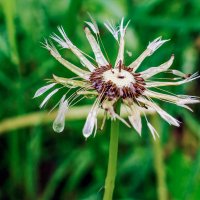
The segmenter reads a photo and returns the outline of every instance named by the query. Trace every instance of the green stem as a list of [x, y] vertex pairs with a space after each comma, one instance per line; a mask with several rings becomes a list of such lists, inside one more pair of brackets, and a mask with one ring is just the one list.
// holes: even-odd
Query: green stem
[[160, 134], [160, 138], [155, 141], [151, 140], [153, 141], [154, 161], [154, 165], [157, 179], [157, 191], [158, 199], [161, 200], [167, 200], [168, 198], [168, 192], [167, 188], [166, 179], [165, 167], [163, 151], [161, 141], [162, 141], [161, 138], [162, 131], [161, 130], [161, 123], [160, 125], [159, 120], [156, 115], [152, 116], [152, 123], [156, 129]]
[[[109, 156], [108, 165], [107, 174], [105, 182], [105, 190], [103, 200], [112, 200], [113, 193], [115, 184], [116, 171], [117, 167], [117, 162], [118, 146], [119, 128], [119, 120], [115, 120], [117, 121], [112, 121], [111, 124], [110, 142], [109, 151]], [[117, 113], [121, 112], [120, 111], [120, 105], [117, 105]]]

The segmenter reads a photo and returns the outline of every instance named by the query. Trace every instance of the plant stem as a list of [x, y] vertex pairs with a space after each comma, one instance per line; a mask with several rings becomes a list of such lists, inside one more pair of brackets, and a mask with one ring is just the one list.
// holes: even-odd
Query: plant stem
[[161, 138], [162, 131], [161, 130], [161, 124], [160, 124], [158, 119], [156, 115], [152, 116], [152, 122], [154, 126], [160, 134], [160, 138], [155, 141], [151, 140], [153, 141], [154, 161], [154, 165], [157, 178], [157, 191], [158, 199], [161, 200], [167, 200], [168, 198], [168, 193], [166, 181], [165, 166], [164, 162], [162, 146], [161, 141], [162, 141]]
[[[118, 146], [119, 128], [119, 120], [115, 120], [117, 121], [112, 121], [111, 124], [110, 142], [109, 151], [109, 156], [108, 165], [107, 174], [105, 182], [105, 190], [103, 200], [112, 200], [113, 193], [115, 184], [116, 171], [117, 167], [117, 160]], [[120, 105], [117, 105], [117, 113], [121, 112], [120, 111]]]

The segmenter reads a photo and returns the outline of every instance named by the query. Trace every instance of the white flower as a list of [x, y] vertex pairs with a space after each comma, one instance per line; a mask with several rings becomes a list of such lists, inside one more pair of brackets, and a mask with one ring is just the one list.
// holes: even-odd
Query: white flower
[[[51, 38], [63, 48], [72, 51], [77, 57], [86, 69], [82, 69], [63, 58], [54, 45], [46, 40], [44, 44], [45, 47], [55, 59], [83, 80], [53, 76], [52, 83], [42, 87], [36, 92], [34, 98], [42, 95], [52, 89], [43, 101], [40, 107], [44, 106], [52, 96], [58, 92], [62, 91], [66, 94], [61, 98], [57, 116], [53, 124], [53, 129], [57, 132], [63, 132], [64, 126], [65, 116], [70, 106], [75, 104], [87, 96], [97, 96], [86, 120], [83, 130], [83, 135], [87, 138], [94, 133], [96, 135], [97, 125], [97, 118], [99, 110], [103, 109], [112, 120], [119, 120], [130, 127], [130, 124], [141, 136], [142, 132], [142, 127], [141, 114], [144, 114], [149, 129], [154, 139], [159, 135], [147, 119], [143, 109], [153, 109], [166, 121], [170, 124], [175, 126], [179, 126], [179, 121], [161, 108], [158, 104], [153, 101], [157, 99], [191, 110], [188, 104], [199, 103], [199, 97], [183, 95], [171, 95], [161, 92], [157, 92], [152, 89], [167, 86], [173, 86], [185, 84], [199, 78], [198, 72], [192, 75], [188, 75], [174, 69], [169, 71], [174, 59], [173, 54], [167, 62], [155, 67], [151, 67], [146, 70], [141, 72], [136, 72], [145, 58], [150, 56], [160, 47], [169, 40], [164, 40], [160, 37], [153, 40], [139, 57], [126, 67], [124, 60], [125, 36], [126, 31], [129, 21], [124, 27], [124, 19], [122, 19], [119, 26], [114, 26], [109, 22], [104, 24], [119, 44], [119, 48], [115, 63], [111, 64], [107, 58], [101, 50], [99, 29], [95, 20], [90, 16], [92, 22], [86, 22], [87, 27], [84, 29], [86, 36], [94, 54], [95, 60], [76, 47], [70, 40], [62, 27], [59, 27], [60, 36], [56, 34], [51, 35]], [[120, 100], [127, 109], [129, 123], [115, 112], [115, 103]], [[166, 81], [154, 81], [150, 79], [160, 72], [168, 72], [176, 76]], [[66, 98], [68, 91], [76, 90], [72, 95]], [[93, 34], [89, 31], [92, 30]]]

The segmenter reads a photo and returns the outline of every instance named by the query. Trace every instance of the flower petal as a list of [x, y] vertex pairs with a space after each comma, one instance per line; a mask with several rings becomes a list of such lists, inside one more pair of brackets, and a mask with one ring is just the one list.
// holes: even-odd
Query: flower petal
[[33, 98], [39, 97], [40, 96], [50, 89], [56, 85], [56, 83], [51, 83], [51, 84], [44, 86], [38, 89], [35, 94]]
[[54, 90], [45, 97], [47, 98], [44, 99], [40, 105], [40, 109], [44, 106], [53, 95], [57, 92], [58, 92], [59, 89], [56, 89]]
[[141, 76], [142, 78], [147, 79], [161, 72], [165, 71], [169, 70], [168, 69], [172, 64], [174, 59], [174, 55], [172, 55], [170, 59], [166, 62], [157, 67], [152, 67], [142, 72], [141, 71]]
[[152, 52], [150, 52], [151, 55], [161, 46], [168, 41], [169, 41], [169, 39], [167, 40], [162, 40], [162, 37], [161, 36], [157, 38], [148, 45], [147, 48], [148, 49]]
[[158, 106], [157, 104], [147, 100], [141, 97], [139, 97], [138, 100], [143, 103], [146, 104], [154, 109], [155, 109], [156, 112], [166, 121], [171, 125], [173, 125], [179, 127], [180, 125], [179, 126], [179, 121], [170, 115], [165, 111]]
[[85, 22], [92, 30], [95, 34], [99, 34], [99, 30], [97, 30], [93, 23], [85, 21]]
[[109, 64], [105, 58], [101, 50], [99, 45], [94, 37], [91, 33], [89, 29], [87, 27], [83, 30], [85, 30], [86, 36], [91, 46], [95, 56], [96, 60], [97, 63], [99, 67], [101, 66], [105, 66]]
[[[66, 35], [65, 31], [64, 31], [63, 27], [59, 27], [58, 29], [60, 33], [63, 37], [64, 41], [65, 40], [67, 48], [68, 48], [78, 57], [81, 62], [82, 63], [91, 71], [93, 71], [95, 68], [92, 64], [82, 53], [69, 39]], [[61, 45], [63, 40], [61, 40], [57, 35], [55, 38], [55, 34], [53, 37], [50, 37], [53, 39]], [[58, 41], [60, 40], [61, 42]]]
[[116, 27], [115, 29], [114, 25], [113, 27], [109, 21], [103, 24], [105, 25], [105, 26], [117, 41], [118, 41], [118, 37], [119, 29], [118, 31]]
[[44, 45], [46, 49], [48, 49], [51, 55], [58, 61], [68, 69], [82, 78], [88, 80], [89, 76], [88, 78], [88, 72], [79, 68], [66, 60], [62, 58], [58, 51], [57, 50], [51, 43], [51, 45], [46, 41], [48, 40], [46, 40]]
[[63, 100], [65, 99], [65, 95], [64, 95], [61, 100], [60, 103], [58, 113], [55, 120], [54, 119], [53, 126], [53, 130], [58, 133], [62, 132], [64, 130], [65, 122], [65, 116], [67, 112], [69, 107], [68, 102], [67, 100]]
[[87, 138], [93, 133], [94, 127], [96, 131], [97, 121], [97, 117], [98, 107], [93, 107], [95, 108], [92, 108], [87, 117], [83, 130], [83, 134], [85, 138]]
[[146, 50], [134, 61], [127, 67], [132, 68], [133, 68], [133, 72], [135, 72], [138, 68], [145, 58], [151, 55], [163, 44], [169, 40], [161, 40], [161, 37], [159, 37], [156, 39], [148, 45]]
[[194, 74], [187, 78], [183, 80], [174, 82], [158, 82], [154, 81], [150, 82], [147, 82], [145, 87], [149, 88], [154, 87], [169, 86], [175, 85], [174, 86], [180, 85], [191, 82], [192, 81], [198, 78], [200, 78], [199, 74], [198, 73], [194, 73]]
[[130, 21], [127, 23], [125, 27], [123, 27], [124, 19], [125, 18], [122, 18], [120, 26], [120, 38], [119, 49], [117, 58], [115, 63], [115, 67], [117, 67], [120, 62], [123, 64], [124, 60], [124, 47], [125, 43], [124, 38], [126, 29]]
[[129, 107], [130, 109], [131, 116], [128, 116], [128, 118], [131, 124], [135, 129], [140, 136], [141, 136], [142, 124], [141, 118], [140, 111], [138, 106], [134, 104], [133, 104]]
[[148, 122], [147, 121], [147, 125], [150, 130], [152, 135], [154, 139], [155, 140], [156, 140], [156, 136], [159, 137], [159, 135], [153, 126]]

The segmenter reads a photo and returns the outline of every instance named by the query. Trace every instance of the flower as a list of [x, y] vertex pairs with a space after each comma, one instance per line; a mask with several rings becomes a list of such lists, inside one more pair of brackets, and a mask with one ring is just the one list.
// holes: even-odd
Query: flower
[[[103, 109], [108, 116], [113, 120], [118, 119], [128, 126], [132, 125], [140, 136], [142, 131], [141, 113], [145, 116], [146, 121], [150, 131], [154, 139], [159, 136], [155, 129], [148, 120], [143, 110], [146, 109], [153, 109], [166, 121], [170, 124], [175, 126], [179, 126], [179, 121], [162, 109], [153, 99], [157, 99], [171, 103], [191, 110], [187, 104], [199, 103], [198, 97], [183, 95], [168, 94], [163, 90], [159, 90], [162, 92], [157, 92], [151, 89], [159, 89], [160, 87], [181, 85], [192, 81], [200, 77], [197, 72], [192, 75], [188, 75], [176, 70], [169, 70], [175, 58], [173, 54], [167, 62], [155, 67], [151, 67], [144, 71], [138, 72], [139, 67], [145, 58], [150, 56], [161, 46], [168, 41], [159, 37], [152, 41], [141, 55], [126, 67], [124, 60], [125, 33], [129, 22], [124, 26], [124, 19], [122, 19], [119, 27], [114, 27], [110, 22], [104, 23], [105, 26], [112, 35], [119, 45], [118, 54], [114, 66], [110, 63], [101, 50], [102, 43], [100, 37], [100, 33], [97, 24], [92, 17], [90, 22], [86, 22], [86, 26], [84, 29], [87, 39], [94, 53], [95, 60], [76, 47], [70, 40], [62, 27], [58, 27], [61, 36], [54, 34], [49, 37], [57, 43], [62, 49], [68, 49], [74, 53], [80, 61], [84, 68], [83, 70], [63, 58], [52, 42], [45, 39], [44, 46], [54, 58], [68, 69], [78, 76], [74, 78], [64, 78], [53, 75], [51, 83], [37, 90], [34, 97], [38, 97], [50, 90], [52, 90], [41, 103], [40, 108], [44, 106], [52, 96], [62, 90], [66, 91], [59, 102], [59, 107], [57, 116], [53, 124], [54, 131], [58, 132], [62, 132], [64, 128], [65, 116], [70, 106], [74, 105], [85, 97], [89, 95], [96, 97], [87, 117], [83, 130], [83, 134], [87, 139], [92, 133], [96, 134], [97, 126], [97, 116], [100, 109]], [[129, 123], [115, 112], [115, 104], [119, 101], [127, 109]], [[175, 76], [168, 81], [156, 81], [150, 80], [153, 76], [162, 72], [167, 72]], [[76, 90], [70, 97], [66, 98], [68, 92], [73, 89]]]

